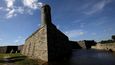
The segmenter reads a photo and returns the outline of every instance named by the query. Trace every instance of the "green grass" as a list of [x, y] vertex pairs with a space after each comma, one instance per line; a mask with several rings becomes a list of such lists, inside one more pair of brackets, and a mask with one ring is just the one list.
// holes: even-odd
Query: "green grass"
[[27, 58], [22, 61], [15, 62], [15, 64], [22, 65], [38, 65], [38, 64], [36, 60], [29, 59]]
[[7, 57], [11, 57], [22, 56], [20, 53], [16, 53], [14, 54], [0, 54], [0, 58], [3, 58], [7, 56]]
[[[38, 64], [37, 60], [33, 60], [28, 58], [27, 57], [22, 55], [23, 54], [17, 53], [15, 54], [0, 54], [0, 65], [3, 65], [7, 63], [7, 62], [3, 60], [6, 58], [7, 58], [12, 61], [9, 62], [12, 63], [15, 65], [38, 65]], [[12, 65], [12, 64], [11, 63], [11, 65]]]

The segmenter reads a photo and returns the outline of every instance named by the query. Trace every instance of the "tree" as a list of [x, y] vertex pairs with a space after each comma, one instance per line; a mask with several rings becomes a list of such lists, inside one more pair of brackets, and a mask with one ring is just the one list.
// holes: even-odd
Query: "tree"
[[115, 35], [112, 35], [112, 38], [115, 42]]

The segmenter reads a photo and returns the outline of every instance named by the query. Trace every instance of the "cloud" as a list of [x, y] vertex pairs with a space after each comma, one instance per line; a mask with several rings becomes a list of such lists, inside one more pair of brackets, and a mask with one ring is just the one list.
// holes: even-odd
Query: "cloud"
[[[6, 14], [5, 18], [8, 19], [16, 16], [20, 14], [26, 14], [33, 15], [33, 11], [41, 8], [44, 4], [40, 2], [37, 1], [39, 0], [18, 0], [20, 1], [14, 0], [4, 0], [6, 7], [1, 7], [0, 5], [0, 11], [3, 11], [4, 13], [5, 16]], [[19, 2], [21, 2], [19, 3], [23, 5], [18, 5], [15, 3]]]
[[33, 15], [33, 13], [31, 9], [28, 9], [27, 12], [29, 15]]
[[38, 8], [37, 1], [38, 0], [23, 0], [24, 7], [25, 6], [26, 6], [33, 9], [37, 9]]
[[76, 36], [81, 36], [85, 34], [85, 31], [81, 30], [68, 30], [70, 31], [65, 31], [65, 34], [71, 38], [78, 37]]
[[7, 6], [6, 11], [9, 13], [5, 15], [7, 16], [6, 17], [7, 19], [17, 15], [15, 13], [14, 4], [15, 0], [5, 0]]
[[19, 13], [22, 14], [24, 14], [24, 10], [25, 11], [23, 7], [19, 7], [15, 10]]
[[90, 5], [85, 9], [88, 9], [88, 11], [83, 12], [88, 15], [90, 15], [100, 11], [104, 9], [105, 6], [111, 2], [111, 0], [99, 0], [99, 2], [92, 4], [94, 5]]
[[24, 7], [14, 7], [16, 8], [8, 9], [7, 7], [6, 11], [8, 12], [6, 15], [7, 20], [8, 19], [16, 16], [19, 14], [24, 14], [26, 10], [25, 11]]
[[14, 4], [15, 0], [5, 0], [6, 4], [8, 8], [13, 8], [14, 6]]
[[39, 0], [23, 0], [23, 2], [24, 6], [25, 6], [32, 9], [37, 9], [43, 6], [44, 4], [40, 2], [37, 1]]
[[13, 18], [11, 17], [18, 15], [15, 13], [15, 9], [11, 9], [13, 10], [10, 10], [6, 16], [7, 20], [9, 18]]
[[[5, 9], [5, 11], [9, 13], [6, 14], [6, 18], [8, 19], [16, 16], [19, 14], [26, 14], [24, 13], [31, 15], [33, 15], [33, 10], [36, 10], [43, 6], [44, 4], [40, 2], [37, 1], [39, 0], [21, 0], [21, 3], [24, 4], [20, 6], [16, 6], [15, 2], [18, 2], [15, 0], [5, 0], [6, 6], [6, 8], [0, 7], [0, 11], [1, 9]], [[15, 4], [15, 5], [14, 6], [14, 4]]]

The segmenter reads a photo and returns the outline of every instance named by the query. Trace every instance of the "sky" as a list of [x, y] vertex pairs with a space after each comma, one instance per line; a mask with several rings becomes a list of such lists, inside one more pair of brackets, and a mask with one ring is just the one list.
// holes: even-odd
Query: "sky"
[[40, 27], [41, 21], [41, 14], [40, 7], [44, 4], [49, 4], [51, 7], [52, 19], [52, 23], [56, 25], [58, 29], [60, 29], [64, 34], [68, 36], [70, 40], [76, 41], [83, 40], [92, 40], [99, 41], [104, 40], [111, 39], [111, 36], [115, 34], [115, 0], [0, 0], [0, 46], [13, 45], [19, 45], [24, 44], [26, 38], [27, 38], [35, 31]]

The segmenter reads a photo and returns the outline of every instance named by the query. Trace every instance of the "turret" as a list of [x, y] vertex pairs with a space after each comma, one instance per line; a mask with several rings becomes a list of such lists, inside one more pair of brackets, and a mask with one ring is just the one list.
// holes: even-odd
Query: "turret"
[[41, 9], [41, 20], [42, 26], [46, 25], [51, 24], [51, 9], [49, 5], [46, 4], [42, 6]]

